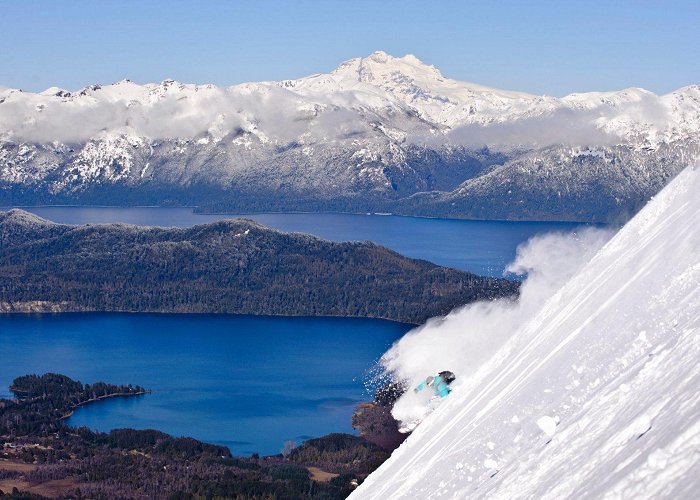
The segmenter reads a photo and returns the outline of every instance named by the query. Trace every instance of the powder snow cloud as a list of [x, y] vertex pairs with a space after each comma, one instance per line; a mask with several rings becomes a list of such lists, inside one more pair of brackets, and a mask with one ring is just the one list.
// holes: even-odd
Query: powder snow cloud
[[[572, 233], [550, 233], [532, 238], [518, 248], [515, 261], [508, 266], [507, 272], [527, 275], [517, 300], [500, 300], [470, 304], [454, 311], [445, 317], [429, 320], [426, 324], [411, 331], [398, 341], [381, 359], [382, 366], [393, 378], [405, 381], [411, 389], [427, 376], [445, 370], [453, 371], [457, 377], [457, 387], [472, 375], [502, 347], [531, 318], [537, 314], [547, 300], [557, 292], [576, 271], [592, 257], [613, 234], [610, 229], [584, 228]], [[415, 395], [410, 389], [394, 406], [393, 414], [396, 419], [405, 423], [420, 419], [425, 411], [427, 402], [423, 394]]]

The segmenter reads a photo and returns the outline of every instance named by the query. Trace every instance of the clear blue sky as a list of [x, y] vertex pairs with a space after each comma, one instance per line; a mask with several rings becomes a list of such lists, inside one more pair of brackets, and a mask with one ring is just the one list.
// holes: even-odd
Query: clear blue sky
[[637, 85], [661, 94], [692, 83], [700, 83], [700, 0], [634, 1], [625, 0], [491, 1], [388, 0], [188, 1], [166, 0], [60, 1], [4, 0], [0, 3], [0, 85], [36, 91], [55, 85], [72, 91], [91, 83], [110, 83], [126, 77], [140, 83], [157, 82], [169, 77], [186, 82], [226, 85], [249, 81], [286, 79], [331, 70], [344, 60], [382, 49], [396, 56], [411, 53], [440, 69], [445, 76], [502, 88], [561, 96], [572, 91], [611, 90]]

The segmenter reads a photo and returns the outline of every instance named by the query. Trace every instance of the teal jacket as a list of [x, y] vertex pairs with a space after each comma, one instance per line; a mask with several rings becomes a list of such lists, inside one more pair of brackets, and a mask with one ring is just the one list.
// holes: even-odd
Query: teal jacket
[[[432, 387], [436, 395], [442, 398], [446, 397], [451, 391], [447, 383], [438, 375], [436, 375], [433, 380]], [[425, 380], [415, 388], [413, 392], [420, 392], [430, 386], [428, 384]]]

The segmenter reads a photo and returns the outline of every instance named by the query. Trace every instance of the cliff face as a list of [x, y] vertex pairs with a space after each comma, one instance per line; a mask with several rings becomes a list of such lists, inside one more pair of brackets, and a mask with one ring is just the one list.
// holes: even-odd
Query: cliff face
[[468, 302], [517, 294], [518, 284], [507, 280], [488, 278], [438, 266], [425, 261], [409, 259], [372, 243], [333, 243], [307, 235], [283, 233], [246, 220], [229, 220], [183, 229], [114, 225], [71, 226], [55, 224], [19, 210], [0, 213], [0, 311], [111, 311], [196, 312], [248, 314], [371, 317], [417, 323]]

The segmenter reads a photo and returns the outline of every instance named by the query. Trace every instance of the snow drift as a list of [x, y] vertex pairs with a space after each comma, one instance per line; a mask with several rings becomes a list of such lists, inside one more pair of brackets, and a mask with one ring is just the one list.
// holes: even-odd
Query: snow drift
[[[554, 293], [537, 309], [524, 312], [512, 336], [504, 335], [486, 350], [486, 360], [469, 351], [466, 340], [455, 349], [448, 344], [442, 360], [455, 366], [438, 366], [463, 374], [455, 390], [354, 494], [353, 498], [468, 498], [586, 498], [690, 497], [700, 489], [700, 345], [700, 227], [700, 166], [687, 168]], [[454, 337], [454, 331], [474, 316], [467, 310], [455, 313], [441, 324], [430, 324], [392, 349], [384, 361], [403, 376], [415, 376], [406, 363], [407, 345], [418, 343], [421, 335], [437, 338], [444, 327], [446, 339]], [[437, 351], [425, 353], [433, 364], [442, 362]], [[512, 326], [512, 310], [506, 310], [504, 325]], [[476, 337], [474, 348], [482, 348], [482, 339]], [[555, 280], [541, 291], [557, 288]], [[498, 324], [500, 311], [489, 324]], [[417, 366], [416, 372], [434, 366]], [[525, 250], [519, 260], [527, 262]]]

